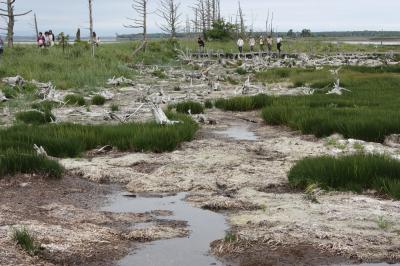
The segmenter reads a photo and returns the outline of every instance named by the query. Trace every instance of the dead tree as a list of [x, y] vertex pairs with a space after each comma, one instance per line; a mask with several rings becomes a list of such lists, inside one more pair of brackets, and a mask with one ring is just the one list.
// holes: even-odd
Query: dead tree
[[197, 0], [197, 2], [195, 8], [195, 9], [197, 12], [198, 24], [200, 28], [201, 26], [201, 30], [203, 34], [203, 38], [206, 38], [207, 26], [207, 12], [205, 0]]
[[26, 12], [20, 13], [14, 13], [15, 5], [16, 0], [8, 0], [0, 2], [0, 3], [6, 5], [6, 7], [2, 8], [0, 8], [0, 16], [5, 17], [7, 20], [7, 37], [8, 47], [11, 48], [13, 47], [14, 39], [14, 33], [15, 17], [23, 16], [28, 14], [33, 11], [31, 10]]
[[158, 15], [164, 20], [164, 23], [160, 25], [161, 30], [171, 35], [171, 39], [176, 37], [178, 26], [179, 28], [181, 14], [179, 13], [179, 9], [181, 4], [175, 0], [161, 0], [160, 3], [160, 7], [158, 11]]
[[245, 37], [246, 33], [246, 31], [244, 17], [243, 11], [241, 7], [240, 1], [237, 3], [239, 4], [238, 13], [240, 25], [239, 24], [240, 33], [242, 37]]
[[94, 34], [93, 25], [93, 0], [88, 0], [89, 8], [89, 27], [90, 35], [89, 39], [92, 47], [92, 54], [93, 58], [95, 54], [95, 44], [96, 40], [94, 39], [93, 32]]
[[136, 12], [138, 14], [138, 18], [126, 18], [129, 20], [133, 22], [133, 23], [128, 25], [124, 25], [124, 27], [129, 28], [138, 29], [142, 29], [143, 31], [142, 35], [143, 35], [142, 43], [137, 47], [133, 53], [134, 55], [140, 51], [142, 50], [146, 50], [147, 40], [147, 21], [148, 9], [147, 11], [148, 0], [132, 0], [133, 2], [132, 7]]
[[36, 13], [34, 13], [34, 24], [36, 36], [40, 35], [39, 34], [38, 25], [37, 20]]

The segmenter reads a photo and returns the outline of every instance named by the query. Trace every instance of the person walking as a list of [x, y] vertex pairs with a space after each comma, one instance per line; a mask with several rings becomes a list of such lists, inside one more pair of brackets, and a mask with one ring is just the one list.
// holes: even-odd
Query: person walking
[[267, 38], [267, 42], [268, 52], [270, 53], [272, 52], [273, 40], [270, 34]]
[[44, 48], [45, 46], [45, 37], [44, 37], [42, 32], [39, 32], [39, 36], [37, 38], [37, 44], [39, 48]]
[[249, 42], [250, 51], [253, 52], [254, 52], [254, 49], [256, 42], [254, 37], [250, 37]]
[[237, 42], [237, 44], [239, 51], [239, 53], [242, 54], [243, 52], [244, 41], [240, 36]]
[[49, 30], [49, 34], [50, 46], [53, 47], [55, 43], [55, 36], [52, 31], [53, 30]]
[[97, 35], [96, 32], [93, 32], [92, 41], [93, 45], [97, 47], [98, 47], [100, 43], [100, 39]]
[[282, 42], [282, 40], [283, 40], [281, 36], [278, 36], [277, 39], [277, 49], [280, 57], [281, 54]]
[[198, 41], [197, 40], [198, 44], [200, 53], [204, 53], [205, 49], [205, 43], [203, 39], [199, 36]]
[[260, 51], [263, 52], [264, 50], [264, 39], [262, 35], [261, 35], [259, 39], [259, 41]]

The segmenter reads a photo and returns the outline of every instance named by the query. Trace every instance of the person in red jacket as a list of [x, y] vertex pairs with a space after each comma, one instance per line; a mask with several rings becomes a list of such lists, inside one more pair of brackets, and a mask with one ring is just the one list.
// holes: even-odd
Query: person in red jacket
[[45, 37], [44, 37], [42, 32], [39, 32], [39, 36], [37, 38], [37, 44], [39, 48], [44, 48], [45, 46]]

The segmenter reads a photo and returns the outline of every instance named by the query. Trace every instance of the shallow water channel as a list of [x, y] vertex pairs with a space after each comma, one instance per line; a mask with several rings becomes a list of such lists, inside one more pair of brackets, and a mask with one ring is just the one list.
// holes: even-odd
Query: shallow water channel
[[230, 127], [223, 131], [214, 131], [214, 133], [223, 135], [229, 138], [231, 138], [237, 140], [243, 140], [254, 141], [258, 140], [258, 136], [253, 132], [249, 130], [249, 128], [245, 125], [235, 125], [231, 127]]
[[[139, 195], [135, 198], [123, 196], [127, 193], [120, 192], [110, 196], [106, 206], [101, 210], [112, 212], [121, 213], [125, 212], [136, 213], [142, 213], [157, 210], [166, 210], [174, 212], [168, 219], [174, 220], [187, 221], [191, 232], [189, 237], [155, 241], [149, 244], [144, 245], [143, 248], [136, 250], [118, 262], [118, 265], [125, 266], [139, 265], [154, 266], [170, 266], [191, 265], [195, 266], [214, 265], [225, 265], [215, 258], [209, 255], [210, 243], [218, 239], [224, 238], [225, 232], [228, 228], [225, 219], [223, 215], [206, 210], [196, 208], [184, 201], [187, 193], [180, 193], [174, 196], [160, 197], [156, 198], [148, 197], [142, 197]], [[145, 228], [147, 224], [141, 224], [140, 227]]]

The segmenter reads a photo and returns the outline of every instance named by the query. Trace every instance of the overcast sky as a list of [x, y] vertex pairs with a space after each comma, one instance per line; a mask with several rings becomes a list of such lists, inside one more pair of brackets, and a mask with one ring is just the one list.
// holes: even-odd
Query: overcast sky
[[[264, 29], [268, 9], [274, 12], [274, 23], [279, 31], [286, 31], [290, 29], [298, 30], [309, 28], [313, 31], [371, 30], [400, 30], [400, 0], [240, 0], [246, 17], [246, 22], [249, 26], [253, 23], [255, 31]], [[88, 28], [87, 0], [16, 0], [16, 11], [33, 10], [37, 15], [40, 31], [51, 29], [55, 32], [63, 31], [73, 35], [78, 27], [83, 29]], [[102, 36], [112, 36], [116, 33], [136, 33], [137, 30], [127, 29], [122, 26], [130, 22], [125, 17], [134, 17], [135, 14], [131, 7], [132, 0], [94, 0], [94, 11], [95, 31]], [[16, 35], [32, 35], [33, 29], [33, 14], [23, 17], [19, 17], [14, 30]], [[236, 0], [221, 0], [222, 15], [226, 18], [235, 20], [238, 4]], [[182, 4], [183, 21], [187, 16], [192, 17], [192, 12], [190, 8], [195, 0], [180, 0]], [[160, 32], [157, 24], [161, 19], [152, 13], [149, 19], [149, 32]], [[149, 10], [153, 13], [157, 8], [159, 0], [149, 0], [150, 4]]]

